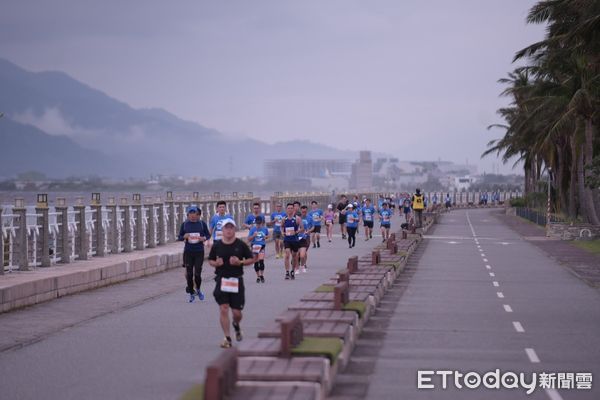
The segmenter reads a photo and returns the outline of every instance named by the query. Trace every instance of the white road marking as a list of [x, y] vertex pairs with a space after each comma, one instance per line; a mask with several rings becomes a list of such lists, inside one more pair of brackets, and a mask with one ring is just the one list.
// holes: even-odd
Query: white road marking
[[500, 298], [504, 298], [504, 294], [501, 292], [497, 292], [497, 296]]
[[483, 259], [484, 262], [488, 262], [488, 259], [484, 258]]
[[483, 257], [485, 257], [485, 254], [483, 253], [480, 255]]
[[499, 244], [504, 245], [508, 245], [511, 243], [505, 242], [499, 242]]
[[534, 349], [532, 348], [525, 348], [525, 351], [531, 363], [539, 363], [540, 361]]
[[453, 244], [459, 244], [459, 242], [451, 241], [450, 241], [446, 243]]
[[[478, 250], [481, 252], [483, 252], [483, 249], [479, 248]], [[479, 246], [478, 245], [478, 247], [479, 247]]]
[[512, 321], [514, 328], [517, 332], [521, 333], [525, 332], [525, 331], [521, 323], [517, 321]]
[[493, 286], [495, 287], [499, 287], [499, 282], [495, 281], [493, 281]]
[[512, 313], [513, 311], [510, 305], [505, 304], [504, 306], [503, 304], [504, 310], [508, 313]]
[[490, 265], [486, 265], [486, 268], [489, 270], [491, 270], [491, 266]]
[[551, 400], [563, 400], [562, 396], [559, 393], [556, 389], [545, 389], [545, 391], [548, 396]]
[[489, 273], [490, 277], [495, 277], [495, 273], [491, 272]]

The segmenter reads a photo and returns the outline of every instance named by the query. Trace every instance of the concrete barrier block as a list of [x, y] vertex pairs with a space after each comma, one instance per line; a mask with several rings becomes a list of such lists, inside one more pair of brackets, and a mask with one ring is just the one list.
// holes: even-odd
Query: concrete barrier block
[[33, 300], [32, 304], [42, 303], [43, 302], [55, 299], [58, 297], [58, 293], [57, 289], [52, 291], [41, 294], [36, 295]]
[[78, 286], [92, 282], [101, 280], [101, 269], [91, 269], [84, 271], [79, 271], [75, 272], [55, 278], [56, 280], [56, 286], [57, 290], [59, 290], [70, 287]]
[[145, 267], [148, 268], [152, 268], [158, 266], [160, 261], [160, 256], [158, 255], [152, 255], [154, 256], [147, 257], [145, 260]]
[[101, 268], [101, 279], [104, 280], [110, 279], [116, 276], [126, 274], [127, 272], [128, 263], [123, 262], [116, 264], [112, 265]]
[[3, 299], [3, 303], [13, 302], [19, 299], [23, 299], [32, 296], [36, 295], [35, 288], [35, 282], [26, 282], [10, 287], [4, 289]]
[[146, 262], [145, 258], [140, 258], [142, 259], [138, 259], [130, 261], [130, 272], [134, 272], [143, 270], [146, 266]]
[[159, 264], [166, 267], [168, 266], [168, 255], [166, 254], [161, 254], [160, 257]]
[[34, 289], [36, 295], [43, 294], [56, 291], [56, 279], [53, 277], [49, 278], [46, 278], [35, 281]]

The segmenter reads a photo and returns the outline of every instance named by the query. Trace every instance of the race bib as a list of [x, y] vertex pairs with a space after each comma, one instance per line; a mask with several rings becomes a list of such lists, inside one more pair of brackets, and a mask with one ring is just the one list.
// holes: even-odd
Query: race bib
[[285, 235], [287, 236], [291, 236], [295, 235], [295, 228], [293, 227], [286, 227], [285, 230]]
[[354, 217], [352, 215], [348, 215], [347, 220], [347, 222], [351, 224], [354, 223]]
[[252, 245], [252, 250], [254, 254], [258, 254], [260, 253], [262, 249], [262, 245], [258, 244], [254, 244], [256, 245]]
[[320, 221], [321, 218], [320, 217], [318, 214], [313, 214], [313, 221], [317, 222]]
[[222, 231], [218, 230], [215, 233], [215, 240], [222, 240], [223, 235]]
[[389, 215], [384, 215], [383, 217], [383, 221], [385, 222], [389, 222], [390, 220], [390, 219]]
[[239, 291], [239, 279], [237, 278], [221, 278], [221, 291], [223, 292], [234, 293], [238, 293]]
[[326, 220], [326, 224], [329, 225], [331, 225], [333, 221], [331, 220]]
[[370, 214], [365, 214], [364, 219], [366, 221], [372, 221], [372, 215]]
[[188, 243], [193, 244], [195, 244], [199, 242], [200, 240], [200, 233], [189, 233], [188, 239]]

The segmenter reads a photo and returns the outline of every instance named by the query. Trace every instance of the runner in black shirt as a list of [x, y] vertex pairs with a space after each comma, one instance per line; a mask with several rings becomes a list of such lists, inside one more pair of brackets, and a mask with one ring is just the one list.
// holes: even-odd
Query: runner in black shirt
[[222, 221], [223, 239], [213, 244], [208, 259], [211, 266], [215, 267], [216, 283], [213, 294], [220, 307], [220, 321], [225, 337], [221, 347], [227, 348], [232, 346], [229, 324], [229, 311], [231, 307], [233, 320], [232, 324], [236, 333], [236, 340], [241, 341], [243, 337], [239, 323], [242, 319], [242, 312], [245, 302], [243, 276], [243, 267], [254, 263], [253, 255], [247, 244], [235, 236], [236, 225], [233, 219], [227, 218]]

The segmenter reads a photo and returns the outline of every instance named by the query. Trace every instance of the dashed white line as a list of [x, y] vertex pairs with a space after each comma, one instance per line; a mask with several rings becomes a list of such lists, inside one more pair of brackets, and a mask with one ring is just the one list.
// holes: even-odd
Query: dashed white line
[[512, 313], [513, 311], [510, 305], [504, 304], [503, 306], [505, 311], [508, 313]]
[[534, 349], [532, 348], [525, 348], [525, 351], [531, 363], [539, 363], [540, 361]]
[[525, 332], [525, 331], [521, 323], [517, 321], [512, 321], [514, 328], [517, 332], [521, 333]]
[[494, 287], [499, 287], [499, 282], [495, 281], [492, 282], [492, 283]]
[[483, 253], [480, 255], [483, 257], [485, 257], [485, 254]]
[[500, 298], [504, 298], [504, 294], [501, 292], [497, 292], [497, 296]]
[[490, 277], [495, 277], [495, 273], [491, 272], [489, 273]]
[[488, 262], [488, 259], [484, 258], [483, 259], [484, 262]]
[[486, 265], [486, 268], [489, 270], [491, 270], [491, 266], [490, 265]]

